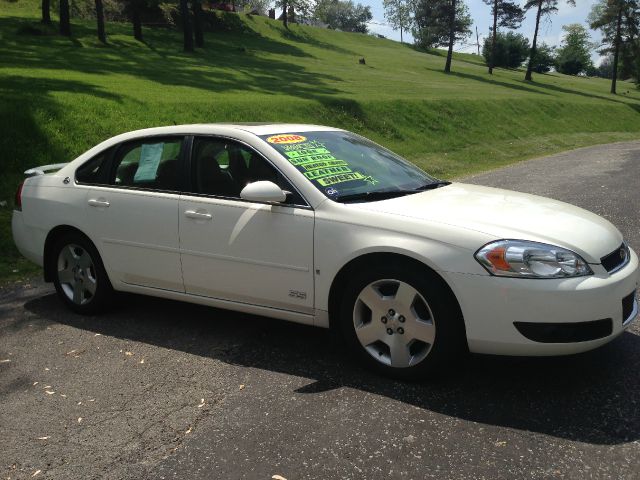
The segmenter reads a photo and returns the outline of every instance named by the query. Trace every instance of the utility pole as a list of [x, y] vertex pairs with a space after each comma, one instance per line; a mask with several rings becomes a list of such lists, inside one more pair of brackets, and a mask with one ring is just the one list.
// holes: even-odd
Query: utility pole
[[476, 29], [477, 47], [477, 51], [479, 57], [480, 55], [480, 48], [479, 39], [478, 28], [476, 24], [475, 29]]

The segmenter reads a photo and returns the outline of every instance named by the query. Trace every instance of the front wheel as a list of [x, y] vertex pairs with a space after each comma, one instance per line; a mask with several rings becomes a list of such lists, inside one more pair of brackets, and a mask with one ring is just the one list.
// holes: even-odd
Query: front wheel
[[54, 274], [53, 281], [59, 296], [68, 307], [78, 313], [85, 314], [93, 314], [102, 311], [108, 303], [113, 293], [113, 289], [105, 271], [96, 248], [89, 239], [79, 233], [70, 233], [57, 240], [52, 251], [50, 261], [54, 262], [52, 270]]
[[371, 267], [358, 275], [350, 282], [343, 297], [340, 314], [340, 326], [345, 340], [363, 362], [379, 372], [397, 378], [414, 378], [439, 374], [462, 356], [466, 349], [466, 340], [461, 312], [456, 300], [442, 279], [433, 272], [426, 269], [418, 269], [412, 265], [396, 265]]

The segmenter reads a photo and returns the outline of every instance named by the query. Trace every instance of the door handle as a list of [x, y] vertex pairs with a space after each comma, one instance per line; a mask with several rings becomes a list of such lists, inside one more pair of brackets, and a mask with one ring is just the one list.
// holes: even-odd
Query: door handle
[[110, 206], [110, 204], [108, 201], [100, 199], [89, 199], [88, 202], [89, 205], [95, 207], [101, 207], [105, 208]]
[[200, 212], [192, 210], [186, 210], [185, 212], [185, 216], [189, 218], [203, 220], [210, 220], [212, 219], [212, 215], [208, 213]]

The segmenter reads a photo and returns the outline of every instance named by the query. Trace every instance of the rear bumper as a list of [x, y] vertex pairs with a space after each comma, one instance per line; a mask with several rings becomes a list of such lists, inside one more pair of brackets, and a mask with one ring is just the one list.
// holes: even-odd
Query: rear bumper
[[[459, 300], [464, 316], [469, 347], [472, 352], [509, 355], [557, 355], [577, 353], [596, 348], [612, 340], [627, 329], [638, 314], [637, 298], [630, 303], [628, 298], [632, 292], [637, 291], [640, 271], [637, 255], [632, 250], [630, 262], [622, 269], [610, 275], [600, 266], [594, 266], [595, 275], [586, 277], [552, 280], [538, 280], [449, 273], [447, 277]], [[626, 296], [627, 302], [623, 305]]]
[[43, 249], [37, 240], [38, 238], [34, 231], [25, 224], [23, 216], [23, 212], [15, 210], [14, 209], [12, 219], [12, 233], [14, 242], [20, 253], [29, 260], [41, 266], [43, 265]]

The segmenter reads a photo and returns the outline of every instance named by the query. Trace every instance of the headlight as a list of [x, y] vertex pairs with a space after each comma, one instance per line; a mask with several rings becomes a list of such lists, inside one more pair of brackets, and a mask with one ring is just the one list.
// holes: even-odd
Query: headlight
[[476, 259], [493, 275], [500, 276], [531, 278], [563, 278], [589, 275], [593, 273], [590, 267], [580, 256], [573, 252], [563, 248], [535, 242], [516, 240], [500, 240], [486, 245], [475, 254]]

